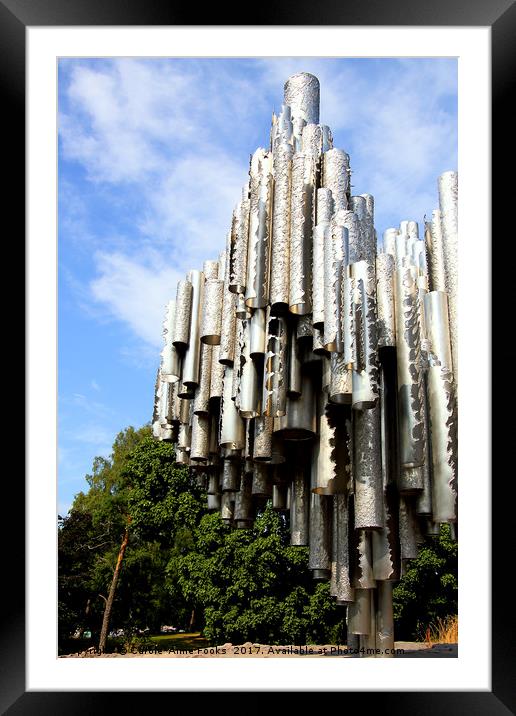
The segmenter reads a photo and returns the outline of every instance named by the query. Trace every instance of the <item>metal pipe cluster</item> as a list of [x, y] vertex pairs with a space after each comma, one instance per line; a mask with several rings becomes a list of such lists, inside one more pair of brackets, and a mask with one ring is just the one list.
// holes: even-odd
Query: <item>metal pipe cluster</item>
[[176, 463], [189, 466], [207, 488], [209, 510], [219, 510], [223, 520], [237, 528], [247, 528], [268, 500], [289, 519], [292, 545], [309, 546], [309, 566], [316, 580], [329, 580], [331, 593], [347, 610], [349, 642], [384, 651], [393, 647], [392, 587], [427, 536], [437, 534], [441, 523], [456, 522], [457, 473], [456, 356], [457, 238], [457, 174], [448, 171], [438, 179], [439, 205], [420, 239], [416, 221], [405, 221], [385, 231], [379, 249], [374, 224], [374, 199], [370, 194], [351, 195], [350, 157], [334, 146], [330, 128], [319, 124], [319, 82], [313, 75], [301, 73], [287, 79], [281, 113], [273, 115], [269, 148], [258, 148], [251, 157], [248, 180], [234, 209], [224, 253], [178, 283], [176, 298], [167, 305], [161, 365], [157, 377], [153, 431], [156, 438], [176, 442]]

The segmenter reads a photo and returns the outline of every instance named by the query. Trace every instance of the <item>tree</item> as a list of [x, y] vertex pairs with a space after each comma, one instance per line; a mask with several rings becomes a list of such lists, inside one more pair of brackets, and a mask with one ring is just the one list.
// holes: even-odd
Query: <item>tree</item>
[[194, 601], [204, 614], [203, 635], [214, 643], [222, 643], [227, 640], [237, 643], [248, 640], [279, 644], [312, 643], [332, 637], [342, 641], [345, 628], [344, 613], [329, 595], [329, 584], [315, 584], [308, 568], [308, 548], [289, 545], [289, 535], [285, 519], [269, 503], [249, 530], [232, 530], [223, 523], [218, 513], [203, 516], [195, 535], [195, 546], [193, 550], [171, 561], [167, 569], [169, 577], [173, 574], [177, 579], [185, 597]]
[[457, 614], [457, 596], [458, 592], [457, 575], [457, 560], [458, 544], [452, 539], [449, 525], [441, 525], [439, 536], [429, 540], [419, 553], [417, 559], [412, 560], [405, 574], [393, 591], [393, 603], [396, 633], [398, 639], [422, 639], [427, 627], [438, 618]]

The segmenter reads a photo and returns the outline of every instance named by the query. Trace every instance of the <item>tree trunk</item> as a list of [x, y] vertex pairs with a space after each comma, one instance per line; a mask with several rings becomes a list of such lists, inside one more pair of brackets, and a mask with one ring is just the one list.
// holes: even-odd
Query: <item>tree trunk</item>
[[189, 626], [189, 632], [192, 632], [194, 627], [195, 621], [195, 609], [192, 609]]
[[128, 543], [129, 533], [129, 527], [127, 526], [125, 530], [118, 557], [105, 607], [99, 643], [99, 653], [105, 653], [109, 623], [117, 585], [126, 548]]

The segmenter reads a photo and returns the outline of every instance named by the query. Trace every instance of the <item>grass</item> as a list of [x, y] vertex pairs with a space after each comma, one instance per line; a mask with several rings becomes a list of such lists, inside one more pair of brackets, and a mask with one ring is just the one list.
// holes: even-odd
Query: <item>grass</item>
[[162, 634], [149, 637], [152, 642], [160, 646], [164, 651], [172, 648], [184, 650], [185, 649], [190, 649], [205, 648], [209, 646], [208, 641], [202, 637], [199, 632], [195, 633], [171, 634]]
[[434, 622], [432, 622], [426, 630], [425, 641], [431, 644], [454, 644], [458, 643], [458, 615], [452, 615], [445, 618], [439, 618]]

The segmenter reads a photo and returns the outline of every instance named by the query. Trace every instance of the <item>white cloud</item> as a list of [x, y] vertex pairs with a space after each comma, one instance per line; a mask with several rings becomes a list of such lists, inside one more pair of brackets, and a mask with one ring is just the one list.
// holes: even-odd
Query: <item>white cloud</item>
[[[456, 89], [449, 63], [430, 60], [390, 62], [387, 71], [378, 71], [380, 59], [363, 71], [356, 64], [315, 58], [256, 61], [253, 74], [231, 72], [227, 64], [206, 60], [171, 61], [130, 59], [71, 64], [66, 80], [65, 99], [60, 115], [63, 156], [81, 163], [91, 181], [109, 188], [129, 205], [130, 192], [136, 192], [140, 200], [133, 218], [134, 235], [124, 237], [116, 225], [101, 249], [94, 252], [95, 278], [89, 280], [87, 308], [94, 317], [115, 319], [125, 324], [148, 347], [161, 347], [161, 326], [165, 303], [175, 295], [176, 281], [192, 268], [199, 268], [205, 258], [215, 258], [223, 248], [233, 209], [246, 178], [248, 157], [245, 152], [229, 153], [228, 137], [248, 135], [258, 116], [267, 111], [271, 96], [277, 109], [281, 103], [284, 80], [301, 69], [315, 73], [321, 81], [321, 122], [331, 125], [337, 145], [351, 152], [354, 193], [370, 192], [376, 197], [377, 217], [415, 218], [420, 221], [437, 202], [436, 176], [456, 163], [456, 133], [450, 117], [442, 108], [442, 100]], [[71, 225], [76, 236], [98, 249], [99, 238], [90, 242], [86, 230], [81, 235], [82, 205], [71, 205]], [[381, 219], [376, 224], [380, 233], [385, 227]], [[136, 348], [125, 347], [129, 358]]]
[[135, 258], [119, 253], [98, 253], [96, 256], [97, 276], [91, 283], [91, 292], [94, 300], [103, 304], [107, 309], [112, 317], [123, 322], [139, 337], [146, 342], [156, 347], [161, 345], [161, 327], [166, 303], [175, 295], [176, 286], [181, 274], [162, 257], [157, 254], [147, 254], [147, 262], [140, 257]]

